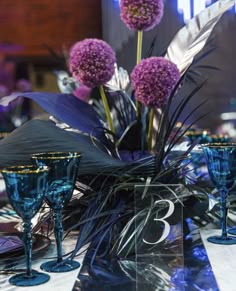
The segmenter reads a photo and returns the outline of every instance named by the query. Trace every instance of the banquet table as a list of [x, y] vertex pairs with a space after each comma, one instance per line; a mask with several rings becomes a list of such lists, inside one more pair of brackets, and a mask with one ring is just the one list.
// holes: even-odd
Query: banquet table
[[[235, 279], [236, 261], [236, 245], [221, 245], [209, 243], [207, 237], [220, 234], [220, 230], [207, 227], [193, 233], [193, 241], [196, 241], [197, 248], [203, 246], [201, 250], [197, 250], [202, 253], [198, 255], [200, 261], [195, 265], [191, 265], [197, 262], [197, 261], [190, 257], [188, 252], [186, 252], [185, 265], [183, 268], [185, 269], [184, 275], [187, 276], [183, 279], [186, 281], [186, 285], [183, 283], [169, 289], [161, 289], [159, 290], [178, 291], [191, 291], [195, 290], [208, 291], [236, 291]], [[114, 286], [104, 284], [104, 289], [89, 287], [82, 289], [80, 287], [79, 280], [76, 280], [73, 290], [81, 291], [82, 290], [90, 291], [88, 290], [99, 291], [107, 290], [120, 291], [144, 291], [157, 290], [155, 289], [150, 289], [150, 286], [146, 287], [143, 285], [139, 287], [137, 284]], [[188, 264], [190, 260], [192, 260], [192, 264]], [[204, 256], [206, 250], [207, 257]], [[200, 244], [199, 241], [199, 234], [200, 236]], [[82, 276], [83, 271], [80, 271]]]
[[[13, 274], [4, 275], [0, 273], [0, 290], [3, 291], [26, 290], [39, 291], [43, 288], [44, 290], [71, 291], [77, 278], [79, 272], [81, 267], [77, 269], [70, 272], [60, 273], [50, 273], [50, 280], [46, 283], [42, 285], [26, 287], [17, 287], [10, 284], [8, 280]], [[53, 239], [50, 246], [46, 250], [39, 253], [33, 256], [32, 267], [35, 270], [41, 271], [39, 266], [44, 262], [50, 257], [55, 257], [56, 253], [55, 243]], [[68, 253], [68, 252], [72, 251], [76, 241], [77, 234], [75, 233], [67, 237], [63, 242], [63, 249], [64, 253]], [[14, 271], [14, 268], [24, 268], [25, 266], [24, 261], [24, 257], [23, 256], [15, 259], [15, 263], [7, 266], [8, 270], [10, 266]], [[74, 259], [82, 265], [85, 253], [82, 254]], [[3, 267], [2, 265], [0, 262], [0, 266]]]
[[[216, 282], [213, 282], [212, 288], [201, 289], [201, 290], [218, 291], [235, 291], [236, 289], [234, 281], [234, 273], [236, 269], [236, 245], [218, 245], [207, 242], [207, 236], [214, 235], [220, 232], [218, 229], [209, 229], [209, 227], [200, 230], [201, 239], [206, 251]], [[78, 276], [81, 272], [81, 267], [71, 272], [63, 273], [50, 273], [50, 280], [45, 284], [28, 288], [22, 287], [16, 287], [9, 284], [8, 279], [12, 274], [4, 275], [6, 274], [0, 274], [0, 291], [26, 290], [40, 290], [44, 287], [44, 290], [56, 290], [60, 291], [83, 290], [89, 291], [91, 288], [80, 289], [79, 276]], [[52, 239], [51, 245], [44, 251], [37, 255], [37, 254], [33, 256], [33, 269], [40, 270], [40, 264], [44, 262], [47, 258], [55, 256], [55, 244]], [[64, 252], [68, 252], [72, 250], [76, 241], [76, 232], [74, 234], [64, 240], [63, 245]], [[24, 259], [22, 256], [16, 259], [13, 265], [6, 265], [7, 268], [11, 267], [14, 271], [14, 268], [24, 268]], [[114, 288], [104, 285], [105, 290], [120, 290], [124, 291], [129, 289], [123, 289], [122, 285]], [[86, 252], [77, 257], [76, 259], [83, 267], [83, 262]], [[183, 285], [183, 288], [175, 289], [180, 291], [185, 290], [190, 290], [189, 288], [185, 289]], [[212, 276], [204, 278], [201, 280], [212, 280]], [[201, 272], [201, 268], [205, 269], [201, 266], [199, 266], [198, 278]], [[98, 288], [90, 290], [98, 291], [103, 290]], [[200, 290], [200, 289], [192, 287], [191, 290]], [[195, 278], [190, 278], [193, 282], [193, 287]], [[1, 269], [4, 266], [0, 263]], [[147, 288], [142, 291], [149, 291]], [[195, 231], [195, 236], [199, 236], [198, 235]], [[131, 290], [135, 290], [136, 286]]]
[[207, 253], [212, 269], [218, 285], [220, 291], [235, 291], [236, 289], [235, 279], [236, 261], [236, 245], [223, 245], [213, 244], [207, 241], [207, 237], [214, 235], [219, 235], [221, 230], [215, 229], [204, 229], [200, 231], [201, 237]]
[[[184, 273], [184, 282], [179, 282], [183, 279], [176, 274], [172, 277], [176, 286], [172, 289], [162, 289], [170, 291], [196, 291], [200, 290], [209, 291], [236, 291], [236, 287], [234, 281], [234, 275], [236, 268], [236, 245], [218, 245], [207, 242], [207, 237], [220, 232], [216, 224], [212, 223], [200, 228], [194, 225], [190, 232], [190, 238], [184, 242], [184, 263], [183, 267]], [[5, 274], [1, 273], [4, 267], [11, 270], [25, 268], [24, 258], [22, 255], [9, 264], [4, 262], [0, 258], [0, 291], [27, 290], [40, 290], [44, 287], [44, 290], [73, 291], [149, 291], [156, 290], [156, 288], [150, 289], [150, 286], [145, 287], [143, 284], [140, 288], [135, 282], [123, 283], [121, 281], [116, 284], [100, 281], [99, 283], [97, 279], [89, 269], [90, 261], [87, 255], [85, 246], [83, 253], [75, 259], [81, 263], [81, 267], [71, 272], [57, 274], [55, 273], [50, 273], [50, 281], [42, 285], [27, 288], [25, 287], [17, 287], [10, 285], [8, 280], [13, 274]], [[39, 266], [49, 258], [55, 257], [56, 253], [55, 243], [52, 235], [51, 238], [51, 245], [33, 256], [33, 269], [40, 270]], [[15, 226], [21, 220], [13, 215], [11, 219], [0, 215], [0, 231], [7, 231], [12, 232]], [[70, 252], [74, 248], [78, 232], [74, 232], [63, 241], [63, 248], [65, 253]], [[230, 215], [231, 223], [236, 224], [236, 215]], [[9, 208], [1, 208], [3, 211]]]

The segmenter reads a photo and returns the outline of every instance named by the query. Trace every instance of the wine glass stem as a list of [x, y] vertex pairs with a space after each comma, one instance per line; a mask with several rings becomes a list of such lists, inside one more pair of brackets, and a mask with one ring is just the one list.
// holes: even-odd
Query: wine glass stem
[[221, 204], [222, 226], [222, 239], [227, 239], [227, 214], [228, 210], [227, 203], [227, 198], [228, 192], [225, 190], [221, 190]]
[[25, 220], [23, 226], [24, 228], [23, 239], [25, 251], [26, 261], [26, 275], [27, 277], [31, 277], [32, 275], [32, 238], [32, 225], [30, 220]]
[[58, 263], [62, 262], [62, 245], [63, 233], [62, 216], [62, 209], [60, 208], [56, 208], [58, 209], [54, 209], [54, 234], [56, 239], [57, 253], [57, 261]]

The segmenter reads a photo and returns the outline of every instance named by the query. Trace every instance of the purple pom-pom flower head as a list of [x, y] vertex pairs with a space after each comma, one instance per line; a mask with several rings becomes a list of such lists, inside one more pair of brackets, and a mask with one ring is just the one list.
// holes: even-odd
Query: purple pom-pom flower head
[[79, 87], [78, 87], [73, 91], [73, 95], [79, 99], [83, 101], [88, 103], [90, 98], [90, 95], [92, 91], [92, 89], [83, 85]]
[[70, 52], [70, 70], [74, 78], [76, 78], [80, 84], [82, 84], [90, 88], [93, 88], [97, 86], [103, 85], [111, 79], [114, 73], [115, 68], [114, 65], [116, 61], [115, 54], [112, 48], [105, 42], [101, 40], [97, 39], [87, 39], [75, 43]]
[[146, 106], [155, 107], [160, 107], [166, 103], [171, 92], [180, 78], [180, 73], [176, 65], [170, 61], [162, 57], [151, 57], [141, 61], [133, 70], [131, 74], [131, 78], [132, 86], [135, 92], [136, 99], [142, 103]]
[[121, 18], [126, 25], [131, 29], [142, 31], [143, 30], [149, 30], [159, 24], [162, 18], [163, 14], [164, 7], [163, 0], [120, 0], [120, 14]]

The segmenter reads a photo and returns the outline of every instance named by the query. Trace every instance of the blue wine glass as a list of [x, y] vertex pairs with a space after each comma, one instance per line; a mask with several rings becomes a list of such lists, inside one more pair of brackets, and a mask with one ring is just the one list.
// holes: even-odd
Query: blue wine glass
[[64, 206], [68, 203], [72, 196], [77, 176], [81, 154], [76, 152], [47, 152], [45, 153], [37, 153], [32, 155], [33, 162], [34, 160], [38, 166], [48, 166], [50, 169], [48, 176], [48, 182], [49, 186], [46, 195], [46, 201], [47, 203], [53, 211], [54, 223], [54, 233], [56, 241], [57, 251], [57, 259], [43, 263], [41, 266], [41, 269], [48, 272], [66, 272], [71, 271], [79, 267], [81, 265], [76, 261], [69, 259], [63, 260], [62, 249], [63, 230], [62, 219], [62, 210]]
[[24, 229], [22, 238], [24, 245], [26, 260], [26, 273], [17, 274], [10, 278], [9, 282], [14, 285], [19, 286], [33, 286], [42, 284], [46, 282], [50, 279], [49, 275], [32, 270], [32, 227], [31, 220], [39, 210], [43, 202], [47, 188], [47, 178], [49, 170], [48, 167], [39, 167], [35, 165], [27, 165], [23, 166], [17, 166], [11, 167], [1, 170], [4, 179], [9, 200], [13, 208], [22, 219]]
[[220, 244], [236, 244], [236, 238], [231, 236], [227, 236], [227, 217], [228, 207], [227, 198], [232, 187], [234, 183], [236, 175], [236, 143], [210, 143], [201, 145], [205, 156], [209, 175], [213, 183], [220, 193], [221, 220], [221, 228], [222, 232], [221, 236], [213, 236], [208, 238], [208, 241], [213, 243]]

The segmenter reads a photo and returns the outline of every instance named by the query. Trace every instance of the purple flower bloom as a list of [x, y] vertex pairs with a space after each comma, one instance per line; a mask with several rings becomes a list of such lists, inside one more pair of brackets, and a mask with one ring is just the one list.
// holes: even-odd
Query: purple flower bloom
[[177, 82], [180, 78], [180, 74], [177, 66], [170, 61], [162, 57], [152, 57], [143, 60], [134, 68], [131, 74], [131, 79], [132, 85], [135, 91], [135, 95], [137, 99], [142, 103], [147, 106], [156, 107], [160, 107], [166, 103], [168, 98], [170, 94]]
[[163, 0], [121, 0], [120, 3], [120, 14], [121, 18], [126, 25], [131, 29], [138, 30], [149, 30], [156, 26], [158, 24], [159, 24], [162, 18], [163, 14], [164, 7]]
[[98, 86], [103, 85], [111, 79], [114, 73], [114, 65], [116, 61], [115, 54], [112, 48], [105, 42], [101, 40], [97, 39], [87, 39], [75, 43], [70, 52], [70, 70], [73, 76], [73, 77], [77, 79], [79, 83], [91, 88]]
[[4, 85], [0, 84], [0, 98], [5, 96], [9, 94], [9, 92], [8, 88]]
[[21, 79], [17, 81], [16, 84], [16, 90], [20, 92], [27, 92], [32, 91], [32, 87], [30, 81], [25, 79]]
[[86, 86], [83, 85], [77, 88], [73, 91], [73, 95], [83, 101], [88, 103], [92, 89]]

